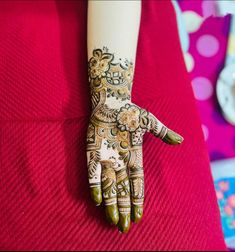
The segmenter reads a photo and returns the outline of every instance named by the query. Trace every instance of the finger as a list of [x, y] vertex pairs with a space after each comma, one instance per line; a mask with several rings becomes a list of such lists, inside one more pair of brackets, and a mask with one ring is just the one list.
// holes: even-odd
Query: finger
[[117, 194], [119, 214], [119, 221], [118, 226], [120, 231], [124, 233], [127, 233], [130, 227], [131, 221], [130, 212], [131, 214], [130, 195], [130, 190], [129, 179], [128, 179], [126, 167], [125, 167], [116, 172], [117, 182]]
[[169, 129], [161, 122], [151, 113], [143, 109], [141, 109], [140, 118], [140, 127], [144, 129], [146, 129], [150, 132], [155, 136], [159, 138], [163, 141], [168, 144], [175, 145], [182, 143], [183, 141], [184, 140], [182, 136], [175, 132]]
[[89, 151], [88, 153], [87, 151], [88, 170], [89, 181], [90, 187], [91, 197], [97, 206], [101, 204], [102, 200], [101, 181], [101, 166], [99, 162], [100, 160], [100, 152], [98, 151]]
[[119, 220], [119, 215], [117, 203], [117, 193], [116, 180], [116, 176], [115, 172], [113, 168], [113, 162], [109, 160], [104, 160], [100, 161], [102, 169], [101, 175], [102, 187], [102, 192], [105, 205], [105, 208], [106, 216], [108, 220], [111, 224], [117, 224]]
[[136, 150], [130, 151], [130, 159], [128, 165], [130, 182], [131, 194], [131, 200], [132, 204], [131, 211], [131, 218], [133, 222], [138, 223], [141, 219], [143, 215], [144, 194], [144, 181], [143, 162], [142, 151], [142, 147], [140, 147], [140, 148]]
[[169, 129], [154, 116], [153, 114], [149, 113], [150, 123], [151, 127], [149, 131], [155, 136], [161, 139], [166, 143], [168, 144], [175, 145], [179, 144], [183, 142], [183, 137], [175, 132]]

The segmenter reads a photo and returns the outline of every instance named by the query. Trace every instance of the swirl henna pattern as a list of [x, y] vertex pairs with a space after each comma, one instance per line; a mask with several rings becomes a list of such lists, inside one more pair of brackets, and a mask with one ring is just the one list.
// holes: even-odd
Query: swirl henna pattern
[[87, 155], [89, 180], [91, 191], [91, 195], [96, 205], [100, 205], [103, 199], [105, 206], [106, 216], [111, 223], [118, 224], [120, 232], [126, 232], [130, 229], [131, 218], [135, 223], [139, 222], [143, 214], [144, 192], [144, 180], [142, 151], [143, 137], [146, 132], [150, 132], [157, 137], [169, 144], [179, 144], [184, 140], [181, 136], [164, 126], [156, 117], [146, 110], [139, 107], [131, 102], [131, 90], [133, 79], [133, 64], [127, 60], [123, 63], [114, 63], [114, 55], [108, 52], [108, 48], [95, 49], [91, 58], [88, 63], [89, 82], [91, 86], [92, 112], [87, 133]]

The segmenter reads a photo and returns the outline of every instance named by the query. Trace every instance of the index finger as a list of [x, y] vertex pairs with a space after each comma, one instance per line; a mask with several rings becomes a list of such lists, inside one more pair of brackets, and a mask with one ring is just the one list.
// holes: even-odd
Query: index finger
[[101, 204], [102, 200], [101, 181], [101, 165], [99, 161], [100, 161], [100, 155], [99, 151], [88, 151], [87, 154], [88, 172], [91, 197], [97, 206]]

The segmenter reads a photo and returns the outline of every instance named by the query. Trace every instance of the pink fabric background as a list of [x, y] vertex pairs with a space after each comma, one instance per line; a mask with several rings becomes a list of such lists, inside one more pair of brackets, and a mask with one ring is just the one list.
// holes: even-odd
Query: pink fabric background
[[137, 54], [136, 71], [133, 90], [133, 101], [155, 114], [169, 127], [183, 135], [185, 140], [181, 146], [169, 146], [155, 139], [150, 135], [146, 135], [144, 150], [145, 185], [145, 211], [143, 220], [137, 225], [132, 225], [130, 232], [125, 235], [120, 235], [117, 229], [108, 225], [102, 208], [96, 208], [90, 199], [86, 163], [86, 133], [90, 110], [89, 84], [87, 78], [86, 32], [87, 22], [87, 1], [30, 1], [0, 1], [0, 163], [0, 250], [83, 250], [87, 251], [106, 250], [170, 250], [225, 250], [215, 192], [210, 171], [208, 154], [204, 141], [190, 83], [181, 52], [174, 11], [170, 1], [142, 1], [143, 8]]
[[[220, 112], [220, 109], [217, 101], [215, 89], [218, 76], [224, 65], [225, 60], [230, 20], [230, 15], [223, 17], [210, 17], [205, 20], [197, 31], [189, 34], [190, 42], [189, 52], [193, 58], [194, 62], [194, 67], [190, 73], [195, 96], [197, 101], [197, 106], [199, 110], [202, 123], [202, 128], [204, 132], [204, 136], [207, 144], [211, 161], [227, 158], [235, 157], [235, 127], [226, 122]], [[201, 16], [208, 16], [215, 13], [214, 1], [210, 1], [196, 0], [197, 1], [180, 0], [179, 3], [182, 11], [192, 11]]]

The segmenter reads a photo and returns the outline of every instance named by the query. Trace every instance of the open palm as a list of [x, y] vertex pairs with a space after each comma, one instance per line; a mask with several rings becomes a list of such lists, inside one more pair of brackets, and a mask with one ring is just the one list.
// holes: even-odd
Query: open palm
[[149, 112], [132, 103], [130, 99], [130, 92], [132, 81], [133, 71], [132, 64], [127, 62], [124, 68], [121, 64], [112, 64], [113, 55], [96, 48], [93, 52], [93, 56], [89, 62], [89, 75], [91, 86], [92, 101], [93, 111], [91, 116], [87, 134], [87, 156], [89, 180], [91, 191], [91, 195], [96, 205], [100, 205], [103, 199], [105, 206], [106, 216], [111, 223], [118, 224], [120, 231], [125, 232], [129, 230], [131, 219], [137, 223], [141, 218], [143, 214], [144, 192], [144, 179], [142, 149], [143, 137], [146, 132], [150, 132], [157, 137], [169, 144], [178, 144], [182, 142], [182, 137], [166, 127], [154, 116]]

